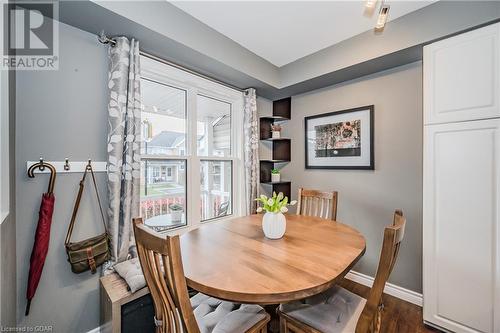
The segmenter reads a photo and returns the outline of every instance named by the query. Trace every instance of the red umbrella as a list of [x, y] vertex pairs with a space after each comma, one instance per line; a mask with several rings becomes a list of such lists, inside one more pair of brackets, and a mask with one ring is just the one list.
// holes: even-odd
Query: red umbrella
[[51, 165], [42, 161], [33, 165], [28, 170], [28, 175], [30, 178], [34, 178], [34, 169], [39, 169], [43, 171], [46, 167], [50, 170], [51, 174], [48, 188], [48, 192], [43, 194], [39, 214], [39, 218], [33, 247], [30, 259], [30, 265], [27, 292], [27, 303], [25, 315], [28, 315], [30, 309], [31, 301], [34, 296], [39, 283], [49, 246], [50, 232], [55, 199], [53, 192], [56, 175], [56, 169]]

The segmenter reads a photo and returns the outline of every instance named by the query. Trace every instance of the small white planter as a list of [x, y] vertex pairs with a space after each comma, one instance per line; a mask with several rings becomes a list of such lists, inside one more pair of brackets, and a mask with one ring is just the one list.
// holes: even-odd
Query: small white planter
[[171, 211], [171, 221], [174, 222], [180, 222], [182, 218], [182, 215], [183, 211]]
[[282, 132], [280, 131], [272, 131], [272, 138], [277, 139], [281, 137], [280, 133]]
[[280, 182], [280, 174], [271, 174], [271, 181], [274, 182]]
[[263, 215], [262, 226], [265, 237], [272, 239], [278, 239], [282, 238], [285, 233], [286, 229], [286, 218], [281, 212], [277, 213], [272, 213], [268, 212]]

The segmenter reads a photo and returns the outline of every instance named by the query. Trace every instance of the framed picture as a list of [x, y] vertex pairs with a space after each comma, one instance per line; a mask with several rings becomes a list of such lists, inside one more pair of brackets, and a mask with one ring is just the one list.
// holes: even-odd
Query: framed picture
[[361, 107], [306, 117], [305, 120], [305, 165], [306, 169], [355, 169], [374, 170], [374, 106], [370, 105]]

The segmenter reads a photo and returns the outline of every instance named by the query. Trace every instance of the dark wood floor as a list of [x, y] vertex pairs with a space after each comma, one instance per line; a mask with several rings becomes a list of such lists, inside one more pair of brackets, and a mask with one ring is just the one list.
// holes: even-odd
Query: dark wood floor
[[[418, 306], [394, 297], [384, 293], [383, 297], [384, 309], [381, 331], [383, 333], [415, 333], [442, 332], [438, 330], [423, 324], [423, 319], [422, 308]], [[346, 279], [343, 279], [340, 284], [343, 287], [367, 299], [370, 288], [364, 286]]]

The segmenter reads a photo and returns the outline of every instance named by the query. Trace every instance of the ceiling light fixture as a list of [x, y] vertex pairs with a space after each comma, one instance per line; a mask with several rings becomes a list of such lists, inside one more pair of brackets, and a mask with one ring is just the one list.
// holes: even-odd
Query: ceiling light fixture
[[375, 26], [375, 30], [378, 31], [382, 31], [384, 28], [387, 22], [390, 6], [385, 4], [382, 2], [379, 13], [376, 25]]
[[365, 5], [366, 8], [371, 9], [375, 7], [377, 3], [378, 0], [366, 0]]

